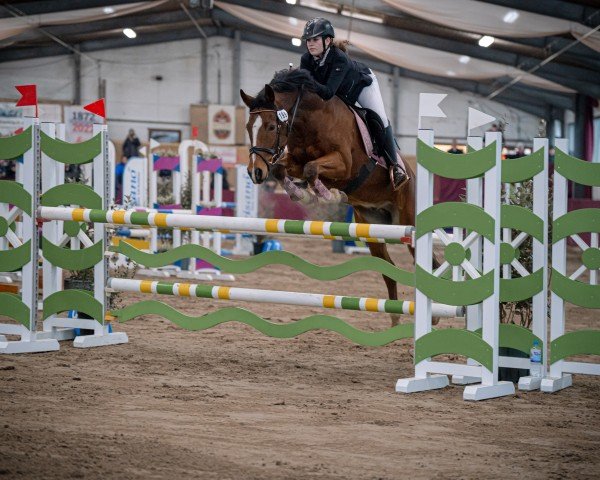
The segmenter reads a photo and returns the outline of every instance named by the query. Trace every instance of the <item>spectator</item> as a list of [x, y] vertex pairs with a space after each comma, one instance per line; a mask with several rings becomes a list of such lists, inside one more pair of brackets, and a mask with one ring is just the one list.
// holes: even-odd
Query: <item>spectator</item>
[[458, 148], [457, 140], [453, 138], [451, 147], [448, 151], [448, 153], [455, 154], [463, 154], [464, 152], [462, 149]]
[[139, 156], [140, 142], [133, 129], [130, 129], [128, 135], [123, 144], [122, 150], [124, 159], [128, 159], [135, 156]]

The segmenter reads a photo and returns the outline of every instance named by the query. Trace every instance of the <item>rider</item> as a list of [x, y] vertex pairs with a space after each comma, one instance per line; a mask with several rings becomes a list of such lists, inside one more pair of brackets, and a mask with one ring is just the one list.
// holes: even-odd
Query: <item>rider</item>
[[390, 169], [392, 182], [396, 190], [408, 177], [402, 165], [399, 164], [391, 125], [386, 114], [377, 79], [371, 70], [364, 64], [350, 59], [342, 48], [335, 45], [333, 41], [335, 34], [332, 24], [324, 18], [314, 18], [305, 24], [302, 39], [306, 41], [308, 52], [302, 55], [300, 68], [309, 71], [319, 86], [316, 93], [326, 101], [335, 95], [339, 96], [346, 103], [352, 105], [358, 102], [361, 106], [372, 110], [379, 115], [385, 128], [385, 139], [383, 147], [383, 156]]

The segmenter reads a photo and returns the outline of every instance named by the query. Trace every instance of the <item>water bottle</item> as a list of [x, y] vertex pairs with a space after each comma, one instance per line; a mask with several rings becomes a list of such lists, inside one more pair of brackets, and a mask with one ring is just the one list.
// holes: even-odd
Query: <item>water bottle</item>
[[530, 351], [530, 374], [532, 377], [539, 378], [542, 376], [542, 353], [541, 349], [539, 345], [539, 341], [537, 339], [533, 341], [533, 345]]

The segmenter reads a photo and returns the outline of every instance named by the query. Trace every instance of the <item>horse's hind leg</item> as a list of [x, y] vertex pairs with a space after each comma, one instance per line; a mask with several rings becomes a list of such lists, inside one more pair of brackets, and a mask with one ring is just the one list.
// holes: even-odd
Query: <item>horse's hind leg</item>
[[[380, 258], [395, 266], [395, 265], [389, 254], [386, 243], [368, 243], [367, 245], [372, 256]], [[388, 298], [391, 300], [398, 300], [397, 282], [383, 274], [383, 278], [388, 291]], [[358, 222], [364, 223], [366, 219], [365, 220], [364, 212], [359, 208], [355, 208], [355, 217]], [[399, 316], [395, 314], [390, 314], [393, 327], [399, 324]], [[388, 223], [383, 219], [378, 219], [380, 223]]]

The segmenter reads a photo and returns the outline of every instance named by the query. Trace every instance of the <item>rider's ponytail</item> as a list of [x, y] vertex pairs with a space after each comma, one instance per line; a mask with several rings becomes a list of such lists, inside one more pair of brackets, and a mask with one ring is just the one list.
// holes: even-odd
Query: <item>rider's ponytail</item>
[[333, 45], [339, 49], [344, 52], [347, 52], [347, 48], [349, 44], [350, 46], [350, 41], [348, 40], [334, 40], [333, 43]]

